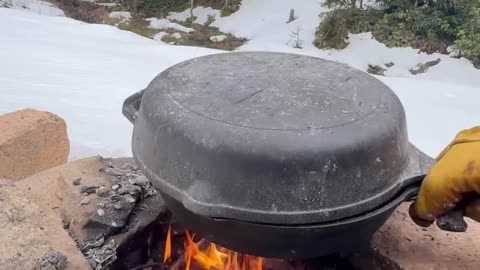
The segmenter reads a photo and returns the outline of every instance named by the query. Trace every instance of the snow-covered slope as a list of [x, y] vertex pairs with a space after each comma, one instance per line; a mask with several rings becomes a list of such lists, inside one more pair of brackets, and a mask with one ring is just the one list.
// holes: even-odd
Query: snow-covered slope
[[63, 11], [56, 6], [46, 1], [34, 0], [0, 0], [0, 6], [5, 5], [9, 6], [14, 9], [18, 9], [42, 15], [53, 16], [65, 16]]
[[[389, 48], [373, 39], [370, 33], [364, 33], [356, 35], [350, 35], [350, 44], [345, 50], [320, 50], [312, 45], [316, 28], [320, 20], [319, 14], [326, 11], [318, 0], [242, 0], [242, 5], [240, 10], [228, 17], [219, 17], [212, 25], [219, 27], [222, 31], [231, 33], [235, 35], [248, 38], [249, 42], [238, 50], [258, 50], [290, 52], [311, 55], [345, 63], [365, 71], [369, 64], [376, 65], [382, 65], [389, 62], [395, 62], [394, 66], [385, 72], [385, 76], [421, 79], [440, 81], [477, 87], [480, 83], [480, 70], [474, 68], [467, 59], [454, 59], [446, 55], [418, 53], [418, 50], [410, 48]], [[440, 64], [431, 68], [428, 73], [413, 76], [408, 70], [418, 64], [437, 59], [441, 58]], [[300, 38], [303, 42], [303, 49], [296, 49], [291, 46], [292, 38], [292, 32], [297, 32], [300, 28]], [[297, 19], [287, 24], [290, 9], [294, 9]]]
[[[0, 8], [0, 114], [27, 107], [48, 110], [66, 118], [72, 145], [72, 158], [95, 154], [110, 155], [130, 155], [131, 126], [121, 114], [121, 105], [126, 97], [144, 87], [159, 73], [166, 68], [183, 60], [217, 51], [192, 47], [171, 46], [105, 25], [90, 25], [62, 17], [41, 16], [16, 10]], [[322, 9], [318, 0], [244, 0], [240, 10], [229, 17], [218, 18], [214, 24], [223, 30], [251, 39], [238, 50], [261, 50], [291, 52], [312, 55], [342, 62], [364, 70], [368, 64], [382, 64], [393, 61], [396, 65], [387, 71], [385, 77], [378, 77], [391, 87], [401, 99], [406, 109], [410, 139], [421, 149], [433, 156], [437, 155], [459, 130], [480, 124], [480, 107], [475, 104], [480, 98], [480, 72], [464, 59], [453, 59], [440, 54], [426, 55], [409, 48], [388, 48], [372, 39], [369, 33], [351, 36], [348, 48], [344, 50], [319, 50], [311, 45], [314, 32], [319, 20], [318, 15]], [[425, 74], [413, 76], [407, 70], [420, 62], [442, 58], [439, 65], [433, 67]], [[294, 49], [288, 43], [291, 32], [300, 27], [305, 49]], [[298, 19], [286, 25], [290, 8], [294, 8]]]
[[65, 118], [68, 125], [68, 131], [72, 146], [71, 158], [75, 158], [98, 154], [107, 155], [131, 155], [130, 144], [132, 125], [122, 116], [121, 107], [125, 98], [142, 89], [160, 72], [169, 66], [186, 59], [215, 52], [204, 48], [167, 46], [157, 42], [111, 26], [87, 24], [63, 17], [42, 16], [17, 10], [0, 8], [0, 114], [27, 107], [51, 111]]

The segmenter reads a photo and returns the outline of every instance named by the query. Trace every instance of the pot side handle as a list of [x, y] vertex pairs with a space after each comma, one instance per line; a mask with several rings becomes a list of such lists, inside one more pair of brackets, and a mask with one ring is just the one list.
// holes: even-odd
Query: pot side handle
[[133, 125], [137, 117], [139, 109], [140, 109], [142, 98], [145, 91], [145, 89], [144, 89], [130, 96], [125, 100], [123, 104], [122, 111], [123, 114]]
[[426, 175], [419, 175], [417, 176], [412, 178], [408, 180], [408, 185], [404, 188], [405, 192], [404, 193], [405, 195], [404, 202], [414, 202], [417, 196], [421, 185]]

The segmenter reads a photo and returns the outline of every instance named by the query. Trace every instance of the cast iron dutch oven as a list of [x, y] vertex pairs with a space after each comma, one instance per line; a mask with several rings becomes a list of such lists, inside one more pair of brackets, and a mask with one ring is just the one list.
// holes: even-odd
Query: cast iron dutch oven
[[371, 236], [386, 220], [400, 203], [413, 198], [425, 173], [433, 163], [432, 159], [421, 152], [409, 143], [404, 108], [394, 92], [374, 77], [345, 65], [313, 57], [282, 53], [262, 52], [236, 52], [217, 54], [195, 58], [175, 65], [159, 74], [145, 89], [128, 98], [124, 104], [123, 113], [134, 125], [132, 145], [134, 157], [146, 175], [160, 191], [176, 219], [196, 233], [227, 248], [256, 256], [291, 258], [306, 258], [351, 251], [368, 242]]

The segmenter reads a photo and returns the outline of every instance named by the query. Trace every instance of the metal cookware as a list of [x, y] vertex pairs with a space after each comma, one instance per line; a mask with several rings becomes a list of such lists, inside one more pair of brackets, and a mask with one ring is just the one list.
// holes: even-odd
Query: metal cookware
[[217, 54], [195, 58], [175, 65], [159, 74], [145, 89], [126, 99], [122, 112], [134, 125], [132, 144], [134, 157], [145, 174], [162, 193], [167, 204], [178, 219], [197, 233], [228, 248], [258, 256], [275, 257], [310, 257], [348, 250], [366, 242], [400, 203], [415, 196], [419, 183], [434, 161], [409, 143], [404, 109], [400, 101], [390, 88], [372, 76], [342, 64], [313, 57], [282, 53], [262, 52], [237, 52]]

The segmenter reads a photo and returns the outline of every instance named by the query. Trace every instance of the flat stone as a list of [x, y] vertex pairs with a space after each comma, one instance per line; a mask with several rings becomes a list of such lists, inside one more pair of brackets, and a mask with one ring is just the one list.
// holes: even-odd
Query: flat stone
[[8, 214], [0, 214], [0, 258], [0, 268], [12, 270], [37, 269], [48, 269], [54, 267], [53, 269], [72, 270], [79, 270], [90, 269], [88, 263], [81, 253], [77, 248], [75, 243], [64, 230], [61, 221], [52, 210], [42, 208], [33, 202], [26, 193], [12, 182], [0, 179], [0, 213], [10, 213]]
[[434, 224], [427, 228], [421, 228], [414, 223], [409, 216], [408, 211], [409, 204], [405, 203], [398, 208], [385, 224], [374, 236], [372, 240], [372, 245], [378, 252], [399, 265], [401, 269], [408, 270], [428, 270], [432, 269], [439, 270], [455, 269], [470, 270], [478, 269], [478, 265], [480, 265], [480, 243], [477, 238], [480, 233], [480, 224], [468, 219], [466, 221], [468, 225], [468, 229], [463, 233], [457, 233], [442, 231]]
[[[91, 215], [95, 215], [98, 208], [97, 204], [103, 198], [93, 195], [89, 195], [83, 191], [95, 192], [97, 186], [107, 186], [111, 185], [111, 181], [98, 172], [104, 165], [100, 157], [91, 157], [84, 159], [76, 160], [29, 177], [16, 183], [18, 187], [24, 190], [32, 200], [41, 207], [45, 209], [53, 210], [61, 220], [64, 220], [70, 224], [68, 230], [72, 238], [81, 243], [87, 238], [87, 231], [83, 228], [88, 222]], [[82, 177], [81, 185], [75, 185], [72, 180]], [[62, 194], [62, 201], [56, 196], [51, 196], [51, 194]], [[85, 204], [87, 201], [87, 194], [89, 203]]]

